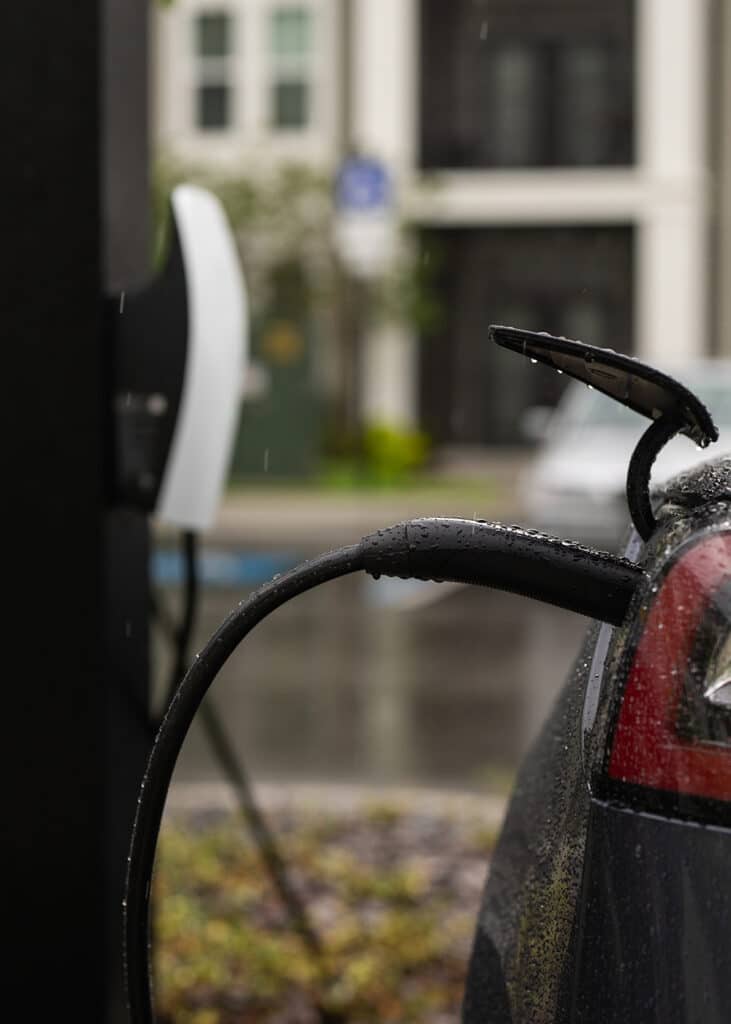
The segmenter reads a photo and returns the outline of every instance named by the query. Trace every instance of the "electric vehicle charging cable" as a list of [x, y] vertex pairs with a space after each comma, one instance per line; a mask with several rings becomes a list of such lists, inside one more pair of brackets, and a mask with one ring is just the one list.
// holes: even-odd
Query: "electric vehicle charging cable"
[[[245, 767], [237, 755], [220, 714], [209, 696], [201, 705], [199, 713], [204, 734], [219, 768], [235, 795], [240, 813], [248, 829], [264, 868], [293, 930], [300, 937], [305, 952], [316, 971], [321, 970], [323, 943], [306, 907], [290, 877], [286, 860], [265, 815], [257, 803]], [[181, 552], [183, 568], [183, 597], [180, 621], [176, 623], [164, 603], [152, 595], [152, 613], [172, 647], [173, 663], [162, 707], [167, 708], [186, 674], [190, 661], [189, 651], [197, 614], [199, 589], [198, 578], [198, 537], [194, 531], [184, 530], [181, 536]], [[152, 740], [160, 724], [159, 720], [150, 723]]]
[[623, 620], [632, 597], [644, 574], [639, 566], [624, 559], [528, 530], [480, 521], [428, 517], [405, 522], [365, 537], [358, 543], [319, 556], [264, 584], [231, 613], [200, 651], [171, 700], [155, 740], [140, 791], [129, 853], [123, 915], [123, 954], [131, 1024], [154, 1024], [149, 967], [149, 920], [151, 880], [158, 834], [170, 781], [181, 748], [198, 707], [222, 666], [255, 625], [290, 599], [328, 581], [362, 570], [377, 578], [384, 576], [482, 585], [521, 594], [617, 625]]

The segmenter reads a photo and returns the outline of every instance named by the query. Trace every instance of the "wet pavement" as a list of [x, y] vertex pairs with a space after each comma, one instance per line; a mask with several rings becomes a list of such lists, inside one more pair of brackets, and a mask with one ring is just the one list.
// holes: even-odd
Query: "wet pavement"
[[[433, 786], [480, 790], [504, 785], [539, 727], [577, 655], [587, 619], [502, 592], [445, 584], [411, 584], [356, 575], [335, 581], [295, 599], [256, 628], [221, 673], [211, 692], [241, 759], [255, 780]], [[208, 582], [203, 592], [194, 648], [199, 648], [232, 607], [251, 589], [257, 574], [313, 552], [291, 552], [237, 551], [239, 569], [226, 575], [232, 552], [220, 549], [205, 552]], [[222, 778], [199, 725], [195, 723], [179, 759], [174, 781], [207, 783]], [[163, 678], [169, 659], [160, 636], [153, 646], [155, 678]], [[161, 588], [172, 603], [178, 595], [163, 574]], [[254, 567], [247, 577], [242, 566]]]

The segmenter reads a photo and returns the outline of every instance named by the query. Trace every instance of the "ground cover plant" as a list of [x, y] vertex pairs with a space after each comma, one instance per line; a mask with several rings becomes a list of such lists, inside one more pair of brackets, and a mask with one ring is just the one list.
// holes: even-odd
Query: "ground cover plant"
[[442, 1024], [457, 1020], [474, 926], [496, 828], [473, 811], [469, 814], [384, 802], [370, 803], [348, 810], [278, 806], [267, 813], [326, 952], [316, 962], [291, 927], [241, 819], [232, 812], [187, 812], [167, 816], [162, 830], [155, 875], [155, 990], [159, 1021], [174, 1024], [313, 1024], [324, 1019], [360, 1024]]

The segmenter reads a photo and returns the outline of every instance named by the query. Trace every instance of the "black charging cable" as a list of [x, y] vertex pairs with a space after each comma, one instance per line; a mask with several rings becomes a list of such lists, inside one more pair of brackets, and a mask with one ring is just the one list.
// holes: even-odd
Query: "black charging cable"
[[198, 556], [198, 543], [196, 533], [191, 530], [184, 530], [181, 539], [181, 551], [183, 566], [183, 597], [181, 621], [175, 632], [175, 641], [174, 645], [175, 657], [168, 685], [166, 704], [167, 705], [180, 684], [189, 666], [190, 657], [189, 652], [199, 605]]
[[[290, 878], [285, 858], [264, 814], [257, 803], [247, 772], [232, 743], [210, 694], [202, 703], [199, 714], [204, 734], [218, 765], [236, 797], [239, 811], [249, 830], [260, 859], [293, 930], [300, 938], [306, 953], [313, 963], [316, 973], [322, 973], [323, 944], [304, 903]], [[186, 530], [181, 534], [181, 555], [183, 568], [182, 611], [180, 622], [176, 624], [165, 605], [159, 598], [152, 601], [153, 613], [172, 645], [174, 658], [163, 706], [168, 707], [183, 679], [190, 663], [189, 651], [197, 615], [199, 598], [198, 561], [198, 539], [194, 531]], [[158, 720], [153, 730], [153, 735], [160, 724]]]
[[631, 519], [641, 538], [645, 541], [649, 540], [657, 526], [656, 520], [650, 497], [650, 479], [652, 467], [662, 448], [682, 430], [683, 423], [678, 415], [666, 414], [651, 423], [638, 442], [629, 462], [627, 474], [626, 493]]
[[232, 612], [196, 656], [181, 685], [175, 691], [157, 735], [141, 786], [130, 846], [123, 913], [124, 921], [123, 949], [128, 1002], [132, 1024], [154, 1024], [149, 965], [149, 918], [151, 881], [157, 840], [168, 788], [179, 753], [193, 719], [205, 695], [222, 666], [253, 627], [287, 601], [323, 583], [364, 569], [369, 574], [483, 585], [529, 596], [613, 624], [621, 624], [635, 590], [645, 575], [638, 565], [612, 555], [531, 531], [486, 522], [436, 518], [412, 520], [368, 536], [359, 543], [317, 557], [264, 584]]

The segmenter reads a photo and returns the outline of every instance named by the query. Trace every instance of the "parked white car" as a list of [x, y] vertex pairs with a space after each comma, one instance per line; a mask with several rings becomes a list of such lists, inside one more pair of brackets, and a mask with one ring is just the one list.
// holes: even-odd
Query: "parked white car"
[[[531, 526], [559, 536], [616, 550], [629, 523], [625, 487], [628, 462], [640, 436], [648, 427], [649, 421], [604, 395], [572, 380], [558, 406], [550, 415], [532, 409], [526, 418], [527, 432], [535, 436], [542, 432], [540, 446], [519, 484], [519, 496], [523, 518]], [[720, 432], [720, 440], [706, 449], [698, 449], [687, 437], [677, 437], [662, 451], [653, 467], [651, 484], [655, 485], [702, 461], [731, 451], [731, 361], [714, 360], [664, 369], [696, 394], [709, 409]]]

